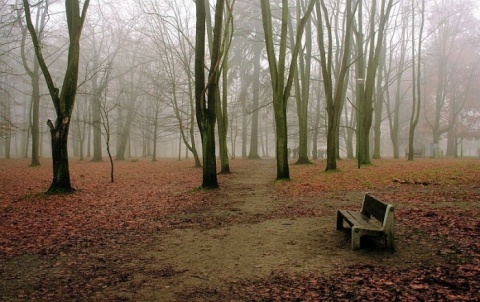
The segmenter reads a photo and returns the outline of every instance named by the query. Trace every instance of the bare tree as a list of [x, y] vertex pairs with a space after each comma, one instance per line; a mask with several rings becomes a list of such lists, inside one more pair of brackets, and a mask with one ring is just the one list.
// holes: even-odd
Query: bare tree
[[[343, 40], [343, 48], [340, 55], [336, 57], [334, 62], [333, 52], [334, 42], [332, 24], [328, 17], [328, 10], [325, 1], [321, 0], [316, 7], [318, 21], [317, 28], [318, 34], [317, 41], [320, 52], [320, 60], [327, 106], [328, 125], [327, 136], [327, 163], [326, 170], [337, 170], [337, 163], [339, 131], [341, 115], [345, 100], [345, 95], [348, 84], [348, 76], [351, 63], [351, 44], [353, 32], [353, 11], [351, 1], [347, 1], [343, 22], [344, 33]], [[335, 73], [336, 66], [338, 73]], [[328, 44], [324, 44], [326, 39]]]
[[[40, 166], [39, 151], [40, 135], [39, 118], [40, 96], [40, 66], [37, 57], [34, 55], [32, 67], [30, 67], [28, 62], [26, 46], [26, 42], [28, 30], [24, 25], [23, 21], [20, 15], [20, 11], [18, 11], [18, 21], [22, 32], [21, 47], [21, 54], [22, 62], [27, 74], [30, 78], [32, 87], [30, 116], [32, 146], [31, 151], [31, 162], [30, 166]], [[36, 10], [35, 27], [36, 32], [38, 32], [38, 37], [40, 44], [42, 41], [49, 6], [49, 2], [48, 0], [38, 5]]]
[[229, 83], [228, 78], [229, 56], [230, 48], [234, 30], [233, 23], [233, 6], [235, 2], [226, 1], [225, 10], [225, 27], [223, 30], [223, 35], [220, 52], [220, 56], [223, 56], [221, 69], [222, 83], [222, 90], [220, 96], [220, 89], [219, 85], [216, 86], [217, 91], [215, 92], [216, 102], [216, 113], [218, 129], [220, 163], [221, 173], [230, 173], [229, 157], [227, 143], [228, 142], [227, 137], [229, 124], [228, 111], [228, 85]]
[[408, 50], [407, 48], [409, 43], [408, 34], [408, 28], [409, 20], [408, 11], [408, 4], [398, 10], [395, 22], [395, 28], [397, 35], [392, 35], [390, 41], [390, 49], [386, 65], [388, 65], [386, 73], [390, 79], [386, 80], [387, 84], [391, 82], [394, 87], [390, 93], [385, 93], [385, 103], [390, 133], [390, 138], [392, 143], [393, 155], [394, 159], [399, 159], [400, 129], [401, 105], [406, 93], [405, 85], [403, 82], [404, 77], [407, 66], [406, 58]]
[[261, 1], [262, 17], [266, 46], [271, 78], [273, 94], [273, 102], [275, 121], [276, 137], [277, 180], [286, 179], [290, 179], [288, 160], [287, 106], [297, 66], [297, 60], [300, 49], [303, 32], [306, 24], [314, 7], [315, 0], [311, 0], [303, 16], [297, 25], [296, 40], [292, 50], [291, 59], [288, 76], [285, 80], [287, 49], [287, 41], [289, 10], [288, 0], [282, 0], [281, 31], [280, 36], [278, 60], [275, 53], [272, 19], [272, 15], [269, 0]]
[[[298, 148], [298, 158], [296, 164], [309, 164], [311, 163], [308, 157], [308, 115], [310, 91], [312, 57], [312, 29], [311, 22], [307, 22], [305, 26], [305, 46], [299, 51], [298, 70], [295, 75], [295, 96], [299, 129], [299, 133], [298, 137], [299, 141]], [[297, 19], [300, 18], [303, 8], [304, 10], [305, 3], [297, 1], [297, 9], [296, 11]], [[290, 35], [290, 39], [291, 47], [294, 48], [294, 42], [293, 35]], [[289, 18], [290, 22], [289, 23], [290, 31], [293, 32], [292, 18]]]
[[181, 139], [187, 150], [193, 154], [196, 167], [201, 167], [201, 163], [197, 149], [195, 138], [195, 110], [194, 83], [194, 73], [192, 69], [194, 53], [194, 46], [191, 40], [190, 17], [188, 4], [181, 1], [166, 1], [164, 10], [155, 1], [145, 0], [140, 1], [142, 11], [150, 17], [147, 19], [148, 28], [142, 32], [154, 44], [156, 51], [153, 60], [159, 60], [165, 70], [155, 77], [159, 81], [166, 81], [157, 85], [167, 84], [165, 88], [169, 93], [165, 94], [165, 98], [170, 101], [179, 129]]
[[[362, 0], [360, 0], [358, 14], [358, 26], [356, 36], [358, 62], [357, 67], [358, 71], [357, 80], [359, 81], [358, 90], [359, 88], [357, 104], [358, 111], [357, 146], [357, 158], [359, 166], [363, 164], [370, 164], [370, 130], [372, 125], [373, 117], [375, 86], [379, 63], [384, 45], [384, 39], [386, 27], [390, 13], [394, 4], [393, 0], [382, 0], [380, 8], [377, 13], [377, 1], [372, 1], [369, 20], [368, 53], [368, 57], [365, 57], [365, 53], [363, 49], [364, 43], [362, 31]], [[376, 26], [377, 14], [379, 14], [378, 19], [378, 27]], [[365, 68], [364, 63], [366, 63], [366, 70], [362, 71]]]
[[216, 109], [217, 111], [216, 97], [218, 81], [221, 70], [222, 57], [220, 52], [222, 40], [222, 34], [225, 0], [217, 0], [215, 8], [215, 23], [213, 31], [213, 37], [211, 59], [208, 81], [205, 80], [205, 74], [204, 70], [205, 62], [205, 48], [206, 26], [206, 4], [204, 0], [196, 0], [196, 22], [195, 85], [196, 114], [202, 140], [203, 162], [203, 178], [201, 187], [209, 189], [218, 188], [218, 183], [216, 170], [215, 139]]
[[37, 32], [32, 22], [30, 5], [28, 0], [23, 0], [26, 23], [32, 39], [38, 61], [44, 75], [57, 116], [55, 124], [49, 119], [47, 123], [50, 129], [52, 145], [53, 173], [53, 179], [48, 191], [50, 193], [65, 192], [69, 192], [73, 190], [71, 185], [68, 161], [68, 150], [67, 148], [69, 128], [77, 90], [80, 48], [80, 38], [89, 3], [89, 0], [84, 1], [82, 10], [80, 10], [80, 4], [79, 0], [65, 0], [65, 10], [69, 36], [69, 41], [68, 60], [63, 83], [61, 90], [56, 87], [42, 52], [42, 46], [39, 40]]
[[422, 65], [422, 51], [423, 33], [425, 21], [425, 0], [421, 0], [420, 15], [420, 25], [418, 37], [415, 36], [416, 31], [415, 30], [417, 24], [415, 24], [415, 14], [416, 0], [412, 0], [412, 62], [412, 110], [410, 119], [408, 153], [408, 160], [413, 160], [414, 146], [414, 141], [415, 129], [419, 120], [422, 97], [421, 85], [422, 75], [421, 69]]
[[[476, 65], [477, 56], [472, 52], [468, 54], [470, 46], [477, 44], [476, 27], [477, 21], [472, 14], [473, 1], [463, 1], [459, 2], [443, 0], [435, 2], [433, 9], [433, 16], [430, 20], [431, 32], [428, 36], [432, 39], [427, 45], [430, 55], [426, 57], [425, 64], [430, 74], [426, 74], [427, 80], [427, 93], [435, 96], [431, 100], [427, 98], [424, 103], [424, 114], [433, 136], [433, 143], [438, 152], [439, 144], [443, 135], [447, 133], [447, 155], [455, 156], [455, 127], [457, 118], [461, 112], [466, 100], [465, 96], [472, 87], [470, 81], [473, 69], [469, 72], [467, 66], [471, 67]], [[464, 57], [473, 59], [471, 63], [467, 63]]]

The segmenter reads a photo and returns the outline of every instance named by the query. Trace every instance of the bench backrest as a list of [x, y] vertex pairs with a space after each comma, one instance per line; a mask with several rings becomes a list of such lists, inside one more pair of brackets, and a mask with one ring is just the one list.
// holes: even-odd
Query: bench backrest
[[361, 212], [368, 217], [372, 216], [381, 222], [384, 228], [393, 228], [394, 220], [394, 209], [393, 205], [386, 204], [382, 202], [378, 199], [369, 193], [366, 193], [364, 199]]

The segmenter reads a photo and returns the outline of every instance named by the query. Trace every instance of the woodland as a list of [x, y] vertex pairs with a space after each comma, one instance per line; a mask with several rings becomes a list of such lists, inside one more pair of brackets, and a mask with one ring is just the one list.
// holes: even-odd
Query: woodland
[[[9, 301], [383, 301], [477, 301], [480, 288], [479, 243], [480, 99], [480, 8], [475, 0], [294, 0], [126, 0], [0, 0], [0, 300]], [[351, 252], [349, 233], [335, 230], [336, 209], [359, 210], [364, 193], [371, 192], [396, 208], [396, 251], [385, 250], [381, 241], [366, 237], [360, 251]]]
[[[71, 190], [67, 160], [69, 156], [96, 162], [109, 159], [121, 160], [140, 157], [155, 159], [165, 157], [192, 158], [204, 169], [201, 184], [204, 188], [217, 187], [216, 172], [229, 173], [229, 160], [238, 157], [246, 158], [275, 157], [277, 161], [277, 179], [289, 179], [289, 153], [296, 154], [296, 163], [307, 163], [322, 156], [327, 159], [326, 170], [335, 170], [339, 158], [356, 158], [360, 167], [382, 157], [400, 158], [420, 152], [424, 156], [479, 156], [480, 103], [478, 99], [480, 51], [479, 9], [477, 1], [463, 0], [359, 0], [205, 1], [135, 0], [121, 2], [104, 0], [80, 1], [25, 1], [1, 0], [1, 14], [0, 129], [0, 157], [29, 157], [31, 166], [40, 165], [40, 157], [53, 157], [55, 176], [48, 191]], [[220, 163], [218, 171], [215, 164], [217, 157]]]

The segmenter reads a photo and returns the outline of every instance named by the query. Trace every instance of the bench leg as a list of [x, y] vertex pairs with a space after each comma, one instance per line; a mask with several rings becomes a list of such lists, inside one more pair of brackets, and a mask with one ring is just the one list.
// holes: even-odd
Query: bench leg
[[352, 247], [351, 245], [352, 250], [359, 250], [360, 248], [360, 239], [362, 234], [361, 233], [359, 229], [355, 227], [352, 227], [351, 236], [351, 241]]
[[337, 220], [336, 229], [339, 230], [343, 229], [343, 216], [339, 213], [341, 212], [337, 211]]
[[394, 237], [393, 233], [391, 234], [387, 234], [386, 239], [386, 248], [391, 250], [395, 250], [394, 241]]

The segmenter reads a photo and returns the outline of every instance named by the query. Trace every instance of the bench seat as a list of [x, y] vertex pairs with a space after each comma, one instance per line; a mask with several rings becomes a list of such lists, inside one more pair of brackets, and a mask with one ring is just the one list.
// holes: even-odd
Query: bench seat
[[351, 227], [354, 226], [361, 226], [366, 230], [376, 231], [383, 232], [383, 226], [375, 220], [371, 219], [359, 212], [353, 211], [343, 210], [339, 210], [340, 214], [343, 218]]

